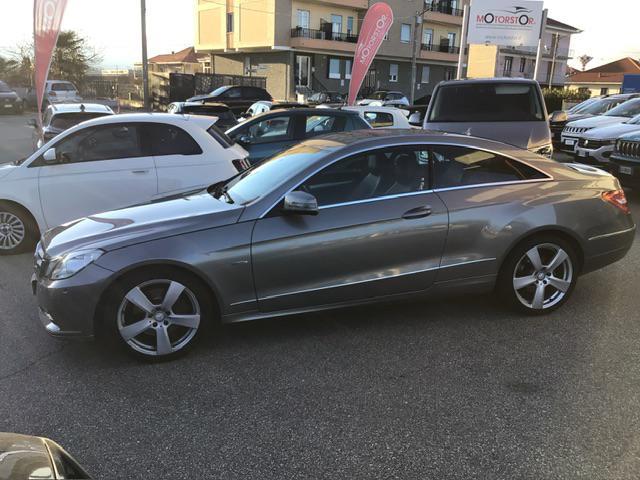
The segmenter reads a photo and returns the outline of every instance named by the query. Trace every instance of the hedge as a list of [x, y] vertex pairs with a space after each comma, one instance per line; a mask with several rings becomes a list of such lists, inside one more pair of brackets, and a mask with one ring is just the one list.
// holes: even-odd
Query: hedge
[[549, 89], [547, 88], [543, 90], [544, 99], [548, 112], [550, 113], [557, 110], [561, 110], [564, 101], [574, 103], [578, 103], [587, 99], [590, 97], [590, 93], [582, 91], [563, 89]]

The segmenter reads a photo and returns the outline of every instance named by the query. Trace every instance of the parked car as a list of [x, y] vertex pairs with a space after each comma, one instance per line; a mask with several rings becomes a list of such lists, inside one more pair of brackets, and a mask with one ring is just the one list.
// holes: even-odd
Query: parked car
[[307, 102], [309, 105], [332, 104], [341, 105], [346, 102], [346, 95], [339, 92], [333, 91], [328, 91], [324, 92], [317, 92], [313, 94], [308, 98]]
[[196, 115], [213, 116], [217, 117], [216, 127], [224, 131], [238, 124], [238, 121], [230, 108], [226, 105], [222, 103], [188, 102], [171, 102], [167, 108], [167, 112], [173, 114], [183, 114]]
[[11, 433], [0, 433], [0, 480], [56, 479], [90, 480], [90, 476], [78, 462], [57, 443], [47, 438]]
[[442, 81], [436, 86], [422, 128], [471, 135], [501, 141], [549, 157], [553, 154], [550, 129], [547, 120], [548, 116], [539, 84], [533, 80], [513, 78], [509, 79], [483, 79]]
[[579, 138], [591, 129], [622, 123], [640, 114], [640, 98], [635, 98], [624, 102], [602, 115], [595, 116], [575, 121], [569, 122], [563, 130], [561, 138], [564, 151], [575, 152], [575, 148]]
[[[601, 115], [632, 98], [637, 98], [640, 94], [618, 94], [616, 95], [607, 95], [595, 98], [591, 98], [575, 106], [566, 112], [562, 111], [557, 111], [552, 114], [549, 121], [552, 134], [554, 147], [563, 150], [562, 139], [562, 132], [568, 123], [574, 121]], [[569, 151], [574, 150], [569, 147]]]
[[349, 111], [330, 109], [300, 108], [301, 109], [278, 110], [254, 116], [250, 119], [227, 131], [227, 135], [249, 152], [249, 161], [253, 164], [257, 163], [296, 144], [303, 140], [328, 133], [365, 129], [370, 129], [370, 125], [356, 114]]
[[217, 88], [207, 95], [197, 95], [186, 100], [189, 102], [199, 101], [208, 102], [217, 102], [222, 103], [230, 107], [233, 112], [236, 116], [240, 116], [254, 103], [260, 100], [274, 101], [267, 91], [259, 87], [245, 86], [222, 86]]
[[93, 104], [89, 103], [79, 104], [74, 103], [72, 104], [53, 104], [48, 106], [45, 111], [42, 122], [42, 128], [39, 127], [34, 118], [29, 121], [29, 125], [35, 128], [32, 137], [34, 149], [39, 149], [42, 145], [67, 129], [84, 121], [105, 116], [115, 114], [110, 107], [99, 104]]
[[412, 127], [408, 120], [409, 110], [400, 109], [395, 107], [386, 107], [365, 105], [363, 106], [358, 106], [349, 106], [341, 107], [342, 110], [357, 112], [359, 116], [365, 120], [373, 128], [382, 128], [407, 129]]
[[[45, 85], [42, 107], [43, 112], [49, 104], [58, 103], [81, 103], [83, 100], [76, 86], [71, 81], [55, 80], [48, 80]], [[28, 105], [33, 108], [37, 108], [37, 100], [36, 93], [34, 88], [30, 88], [27, 92], [25, 100]]]
[[410, 103], [407, 97], [401, 92], [397, 91], [379, 90], [368, 96], [367, 97], [356, 102], [359, 105], [382, 106], [394, 106], [399, 107], [408, 106]]
[[12, 164], [0, 165], [0, 254], [20, 253], [32, 249], [40, 233], [63, 223], [98, 212], [150, 201], [170, 195], [205, 187], [214, 182], [229, 178], [248, 167], [246, 151], [234, 143], [213, 125], [216, 118], [165, 114], [124, 114], [97, 118], [72, 127], [48, 142], [26, 159]]
[[308, 105], [295, 102], [280, 102], [262, 101], [258, 101], [251, 105], [248, 110], [244, 113], [240, 119], [240, 121], [244, 121], [247, 119], [259, 114], [268, 112], [272, 110], [278, 110], [296, 108], [308, 108]]
[[496, 287], [506, 301], [527, 314], [543, 314], [559, 308], [570, 297], [579, 276], [623, 258], [633, 243], [635, 228], [624, 193], [615, 177], [591, 166], [559, 163], [505, 144], [473, 137], [412, 130], [370, 130], [335, 134], [307, 140], [233, 178], [189, 197], [95, 215], [48, 231], [37, 248], [32, 285], [46, 331], [59, 337], [108, 335], [128, 351], [144, 358], [168, 357], [185, 351], [200, 337], [205, 324], [216, 321], [227, 323], [368, 303], [427, 296], [441, 300], [443, 293], [493, 292]]
[[622, 135], [633, 132], [640, 131], [640, 114], [625, 122], [589, 130], [580, 136], [575, 148], [575, 152], [580, 162], [593, 164], [606, 167], [607, 166], [615, 144], [618, 138]]
[[610, 158], [610, 171], [617, 176], [623, 186], [635, 189], [640, 189], [640, 132], [637, 131], [632, 133], [628, 133], [620, 137], [615, 144], [614, 150]]
[[409, 123], [412, 127], [421, 128], [424, 122], [428, 108], [428, 104], [417, 104], [408, 106], [404, 109], [408, 111], [408, 116], [407, 118]]
[[16, 92], [12, 89], [4, 82], [0, 80], [0, 113], [11, 113], [18, 114], [22, 113], [23, 109], [23, 101]]

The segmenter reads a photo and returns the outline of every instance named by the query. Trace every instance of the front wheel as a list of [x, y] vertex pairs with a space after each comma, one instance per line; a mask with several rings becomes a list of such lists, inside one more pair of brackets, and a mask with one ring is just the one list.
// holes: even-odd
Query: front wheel
[[499, 288], [504, 298], [519, 310], [532, 315], [546, 314], [558, 308], [567, 301], [575, 286], [577, 279], [578, 269], [577, 256], [573, 247], [570, 243], [559, 237], [548, 235], [544, 235], [527, 240], [515, 248], [506, 260], [499, 279]]
[[168, 359], [184, 353], [196, 343], [203, 329], [204, 323], [212, 317], [212, 305], [208, 289], [190, 275], [178, 270], [170, 269], [153, 269], [143, 272], [139, 272], [128, 276], [114, 287], [105, 314], [105, 322], [111, 333], [128, 352], [140, 358], [148, 360]]
[[6, 205], [0, 204], [0, 255], [9, 255], [27, 252], [34, 248], [38, 235], [38, 228], [31, 216], [23, 209], [10, 205]]

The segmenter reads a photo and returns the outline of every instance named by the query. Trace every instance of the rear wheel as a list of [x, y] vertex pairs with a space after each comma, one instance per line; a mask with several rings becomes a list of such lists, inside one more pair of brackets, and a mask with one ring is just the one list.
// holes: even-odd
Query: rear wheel
[[499, 281], [499, 287], [504, 297], [519, 310], [532, 315], [546, 314], [558, 308], [567, 301], [572, 292], [577, 280], [578, 267], [576, 251], [571, 244], [563, 239], [552, 235], [542, 235], [530, 239], [517, 246], [508, 257], [503, 268]]
[[38, 234], [38, 229], [32, 217], [24, 210], [16, 206], [4, 204], [0, 204], [0, 255], [7, 255], [28, 252], [34, 248]]
[[205, 323], [211, 319], [213, 310], [210, 293], [197, 279], [179, 270], [163, 268], [134, 273], [118, 283], [113, 289], [107, 304], [105, 322], [113, 338], [130, 353], [140, 358], [151, 360], [168, 359], [184, 353], [196, 343], [199, 338]]

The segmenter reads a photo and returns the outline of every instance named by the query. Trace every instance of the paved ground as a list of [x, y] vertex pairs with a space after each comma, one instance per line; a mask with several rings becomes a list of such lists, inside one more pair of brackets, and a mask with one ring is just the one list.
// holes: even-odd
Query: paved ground
[[4, 114], [0, 115], [0, 164], [13, 161], [24, 157], [32, 152], [32, 136], [33, 128], [27, 125], [27, 120], [31, 118], [35, 118], [35, 114], [31, 113], [26, 113], [22, 115], [8, 115]]
[[[569, 304], [551, 316], [533, 319], [514, 315], [489, 298], [468, 298], [348, 310], [230, 326], [178, 362], [144, 365], [93, 344], [60, 343], [48, 337], [38, 323], [28, 283], [32, 261], [28, 255], [0, 258], [0, 430], [49, 436], [59, 441], [98, 478], [351, 479], [470, 479], [637, 479], [640, 475], [640, 298], [637, 283], [640, 266], [640, 244], [638, 240], [629, 255], [617, 264], [582, 278]], [[634, 196], [631, 207], [640, 213], [640, 197]]]

